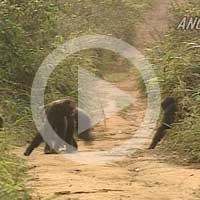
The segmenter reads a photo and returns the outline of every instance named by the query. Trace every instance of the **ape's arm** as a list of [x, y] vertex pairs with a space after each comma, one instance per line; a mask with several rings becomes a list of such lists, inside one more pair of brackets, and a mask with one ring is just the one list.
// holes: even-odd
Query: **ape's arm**
[[66, 131], [65, 138], [64, 138], [66, 142], [72, 146], [73, 148], [77, 149], [78, 147], [78, 146], [74, 138], [74, 136], [75, 122], [74, 115], [70, 115], [72, 116], [67, 116], [67, 121], [66, 119], [67, 123], [67, 129]]

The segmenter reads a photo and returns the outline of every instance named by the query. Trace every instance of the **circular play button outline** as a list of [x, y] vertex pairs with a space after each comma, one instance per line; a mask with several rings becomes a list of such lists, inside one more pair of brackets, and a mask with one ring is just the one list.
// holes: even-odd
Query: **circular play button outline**
[[[31, 93], [31, 106], [33, 118], [37, 129], [40, 130], [44, 141], [53, 148], [57, 148], [59, 146], [70, 146], [57, 135], [49, 123], [46, 116], [41, 116], [41, 112], [39, 108], [44, 107], [44, 98], [45, 90], [49, 77], [58, 64], [64, 60], [68, 56], [82, 50], [101, 48], [115, 52], [125, 58], [138, 69], [142, 77], [146, 87], [147, 97], [147, 107], [143, 123], [141, 125], [131, 139], [123, 144], [108, 151], [82, 152], [78, 152], [71, 154], [63, 154], [69, 159], [75, 160], [82, 163], [91, 164], [104, 164], [111, 161], [115, 161], [121, 159], [129, 153], [131, 148], [132, 154], [137, 149], [142, 148], [150, 137], [157, 123], [160, 112], [160, 102], [161, 98], [160, 93], [160, 87], [156, 75], [152, 66], [148, 61], [136, 48], [121, 40], [113, 37], [102, 35], [86, 35], [70, 40], [59, 46], [50, 54], [45, 59], [36, 73], [32, 86]], [[45, 130], [41, 131], [41, 125], [44, 120], [47, 125]]]

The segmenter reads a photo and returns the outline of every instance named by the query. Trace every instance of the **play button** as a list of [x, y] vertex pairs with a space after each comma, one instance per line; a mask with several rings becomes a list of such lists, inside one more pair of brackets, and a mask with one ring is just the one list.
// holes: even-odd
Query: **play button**
[[[103, 164], [111, 161], [115, 161], [121, 159], [128, 154], [130, 149], [132, 149], [132, 153], [137, 149], [143, 147], [156, 125], [160, 112], [160, 90], [157, 78], [155, 74], [152, 66], [139, 51], [132, 46], [121, 40], [112, 37], [101, 35], [88, 35], [73, 39], [61, 45], [50, 54], [45, 59], [37, 72], [33, 82], [31, 94], [31, 105], [34, 122], [39, 130], [42, 120], [38, 107], [44, 107], [44, 96], [45, 90], [49, 77], [57, 65], [61, 62], [68, 56], [79, 51], [88, 49], [99, 48], [109, 50], [125, 58], [137, 68], [143, 79], [146, 87], [147, 95], [147, 108], [145, 114], [144, 121], [133, 136], [133, 137], [123, 144], [116, 147], [108, 151], [99, 152], [99, 151], [70, 154], [64, 155], [68, 160], [69, 158], [78, 162], [89, 164]], [[97, 77], [92, 73], [84, 69], [79, 69], [78, 75], [79, 107], [84, 109], [89, 114], [92, 119], [92, 126], [96, 124], [118, 112], [122, 109], [134, 103], [135, 99], [124, 91], [117, 88], [110, 83]], [[49, 135], [42, 135], [45, 140], [45, 142], [52, 146], [52, 144], [60, 144], [60, 146], [69, 145], [64, 141], [58, 137], [49, 124], [48, 123]]]

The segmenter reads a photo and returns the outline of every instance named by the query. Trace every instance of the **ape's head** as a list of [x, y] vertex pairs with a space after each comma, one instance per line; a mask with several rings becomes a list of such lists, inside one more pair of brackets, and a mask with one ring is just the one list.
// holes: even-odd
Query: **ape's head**
[[55, 101], [54, 101], [51, 103], [47, 105], [47, 110], [45, 111], [51, 115], [50, 113], [52, 113], [55, 117], [60, 118], [73, 116], [75, 112], [76, 106], [76, 104], [69, 98], [64, 99]]
[[71, 116], [75, 114], [76, 106], [75, 102], [70, 99], [63, 99], [62, 101], [61, 99], [60, 105], [60, 109], [63, 110], [63, 115], [67, 117]]
[[161, 106], [163, 109], [164, 111], [169, 105], [174, 104], [175, 104], [175, 99], [172, 97], [166, 97], [162, 103], [161, 102]]

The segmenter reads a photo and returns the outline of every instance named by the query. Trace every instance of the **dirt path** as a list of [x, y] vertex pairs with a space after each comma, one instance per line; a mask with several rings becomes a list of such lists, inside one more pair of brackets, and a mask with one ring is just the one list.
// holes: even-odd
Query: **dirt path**
[[[58, 199], [64, 200], [68, 199], [73, 200], [123, 200], [127, 199], [134, 200], [195, 200], [200, 199], [200, 170], [177, 166], [169, 164], [151, 152], [144, 152], [138, 156], [129, 157], [119, 162], [115, 162], [111, 164], [103, 165], [88, 165], [75, 162], [60, 155], [44, 155], [41, 148], [33, 153], [27, 160], [29, 167], [29, 173], [30, 177], [28, 181], [28, 186], [34, 189], [34, 199], [41, 199], [41, 197], [54, 196]], [[117, 86], [122, 89], [128, 91], [137, 101], [124, 116], [120, 114], [114, 116], [106, 121], [107, 126], [106, 130], [102, 123], [94, 129], [96, 133], [102, 133], [96, 139], [94, 143], [86, 146], [83, 142], [79, 141], [80, 152], [107, 149], [118, 145], [132, 136], [142, 122], [146, 105], [144, 98], [135, 90], [136, 86], [135, 80], [130, 76], [127, 80], [119, 82]], [[145, 23], [138, 26], [137, 41], [137, 45], [141, 51], [150, 43], [153, 43], [155, 30], [152, 26], [156, 27], [156, 34], [162, 35], [167, 29], [168, 25], [168, 11], [169, 1], [165, 0], [158, 0], [154, 8], [146, 14]], [[19, 150], [20, 155], [23, 150]]]
[[170, 24], [170, 20], [172, 16], [169, 11], [169, 7], [171, 2], [170, 0], [156, 0], [155, 6], [144, 16], [144, 23], [140, 24], [138, 24], [137, 29], [135, 41], [136, 41], [135, 44], [140, 51], [144, 51], [144, 49], [153, 43], [153, 42], [161, 40], [164, 34], [168, 29]]

